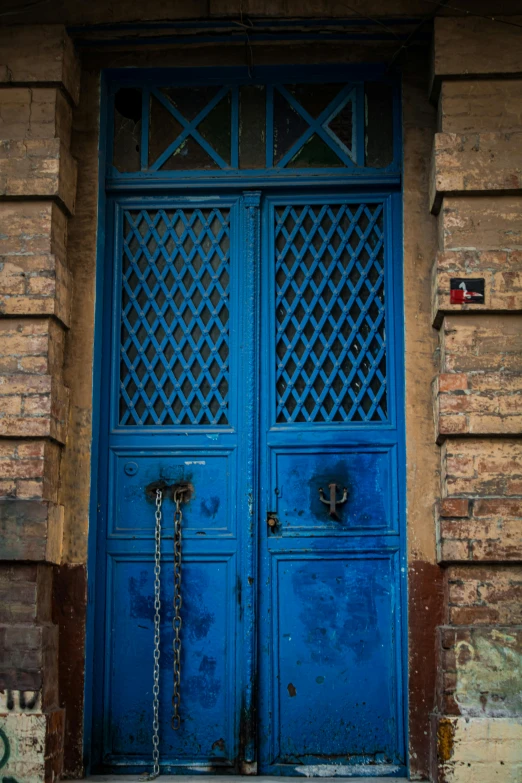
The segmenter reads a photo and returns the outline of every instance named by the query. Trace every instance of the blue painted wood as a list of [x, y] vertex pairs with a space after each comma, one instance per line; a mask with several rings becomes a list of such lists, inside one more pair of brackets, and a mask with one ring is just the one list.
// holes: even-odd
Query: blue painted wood
[[[396, 290], [400, 277], [394, 269], [393, 195], [341, 196], [295, 192], [266, 198], [264, 212], [264, 258], [262, 335], [263, 377], [268, 379], [269, 392], [261, 397], [262, 518], [269, 513], [278, 519], [277, 527], [262, 526], [260, 541], [260, 772], [270, 774], [297, 775], [307, 766], [309, 775], [327, 774], [334, 767], [345, 774], [401, 776], [406, 768], [402, 679], [403, 545], [399, 488], [403, 463], [402, 389], [395, 370], [403, 357], [393, 328], [400, 305]], [[334, 482], [340, 498], [345, 487], [348, 498], [333, 518], [319, 496]]]
[[[150, 766], [154, 509], [143, 488], [155, 480], [193, 482], [196, 492], [185, 508], [182, 706], [182, 731], [170, 731], [172, 559], [172, 500], [166, 500], [162, 559], [161, 755], [163, 772], [253, 771], [282, 775], [338, 773], [398, 777], [406, 772], [403, 679], [405, 661], [404, 423], [400, 229], [400, 194], [376, 183], [398, 182], [398, 169], [366, 177], [373, 189], [349, 193], [346, 180], [331, 184], [328, 173], [294, 172], [292, 191], [286, 180], [235, 172], [226, 190], [207, 173], [192, 177], [191, 191], [181, 179], [169, 179], [169, 196], [146, 188], [164, 188], [167, 180], [120, 176], [107, 205], [105, 262], [99, 290], [100, 422], [96, 493], [96, 603], [88, 621], [95, 623], [92, 711], [92, 770], [137, 772]], [[334, 520], [318, 494], [333, 481], [349, 494]], [[136, 78], [149, 90], [176, 79], [127, 72], [110, 81], [109, 91]], [[278, 192], [243, 190], [246, 184], [277, 182]], [[232, 105], [237, 112], [237, 83], [230, 72], [220, 82], [232, 85]], [[280, 525], [271, 531], [265, 522], [268, 512], [276, 514]], [[214, 367], [211, 350], [228, 346]], [[400, 161], [400, 127], [396, 123], [396, 164]], [[355, 151], [362, 145], [361, 122], [357, 122]], [[112, 108], [108, 105], [107, 126], [113, 128]], [[287, 83], [298, 77], [290, 68]]]
[[[281, 82], [281, 71], [270, 67], [256, 68], [253, 75], [245, 74], [243, 69], [233, 68], [220, 69], [221, 79], [217, 79], [214, 71], [207, 68], [157, 71], [127, 73], [117, 70], [110, 72], [112, 101], [119, 88], [131, 85], [142, 90], [141, 172], [119, 172], [111, 163], [114, 127], [109, 128], [106, 177], [112, 187], [129, 186], [139, 176], [138, 183], [173, 183], [197, 177], [216, 184], [223, 180], [240, 180], [248, 187], [253, 178], [266, 177], [270, 182], [285, 181], [296, 176], [315, 177], [326, 174], [331, 179], [345, 179], [348, 173], [363, 180], [392, 178], [400, 175], [400, 143], [394, 145], [394, 161], [384, 169], [366, 167], [364, 157], [364, 126], [365, 108], [364, 81], [376, 79], [396, 85], [396, 78], [379, 68], [362, 69], [352, 66], [341, 65], [314, 68], [285, 69], [286, 79]], [[265, 169], [239, 170], [239, 150], [240, 122], [238, 85], [245, 84], [266, 84]], [[149, 162], [149, 113], [147, 97], [153, 96], [176, 121], [181, 129], [156, 160]], [[221, 156], [208, 138], [200, 133], [199, 126], [227, 94], [231, 94], [230, 127], [231, 148], [229, 165]], [[279, 131], [274, 122], [274, 99], [276, 95], [284, 97], [288, 106], [305, 126], [301, 134], [278, 161], [274, 160], [274, 138]], [[216, 93], [193, 119], [187, 120], [181, 109], [161, 90], [173, 85], [179, 87], [216, 86]], [[312, 84], [321, 82], [339, 83], [339, 92], [315, 118], [287, 87], [292, 83]], [[190, 139], [203, 149], [215, 166], [215, 170], [167, 170], [162, 167]], [[292, 165], [294, 158], [313, 136], [322, 141], [339, 160], [339, 166], [303, 168]], [[348, 149], [332, 129], [331, 123], [347, 103], [351, 104], [353, 118], [352, 149]], [[397, 101], [393, 126], [396, 134], [400, 117]]]
[[[106, 281], [105, 394], [109, 397], [101, 439], [98, 542], [98, 595], [97, 630], [93, 716], [93, 769], [115, 771], [144, 769], [151, 763], [154, 504], [144, 491], [153, 481], [192, 483], [195, 493], [184, 509], [183, 581], [182, 728], [177, 734], [170, 729], [170, 690], [172, 679], [172, 592], [173, 502], [165, 499], [162, 550], [162, 607], [160, 752], [164, 771], [198, 768], [236, 769], [240, 750], [240, 727], [249, 673], [244, 663], [244, 628], [252, 629], [252, 616], [243, 610], [242, 586], [253, 567], [242, 554], [252, 548], [252, 534], [240, 522], [252, 513], [252, 492], [241, 469], [252, 460], [246, 449], [243, 400], [252, 398], [242, 335], [247, 333], [243, 297], [252, 283], [239, 259], [245, 238], [241, 198], [127, 199], [112, 203], [114, 217]], [[224, 423], [211, 413], [217, 391], [211, 384], [221, 387], [217, 411], [227, 413]], [[212, 362], [223, 343], [227, 346], [213, 378]], [[135, 384], [141, 409], [128, 392], [128, 375]], [[228, 365], [228, 385], [222, 386], [222, 364]], [[212, 296], [217, 284], [224, 287], [217, 297]], [[137, 416], [125, 416], [132, 403]], [[172, 385], [166, 393], [165, 369]], [[229, 311], [223, 316], [223, 297]], [[166, 407], [171, 416], [161, 418]]]

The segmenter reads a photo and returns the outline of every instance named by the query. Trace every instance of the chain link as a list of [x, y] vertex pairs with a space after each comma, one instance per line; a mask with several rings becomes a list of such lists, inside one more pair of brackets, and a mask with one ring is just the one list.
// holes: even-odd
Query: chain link
[[181, 724], [180, 711], [180, 688], [181, 672], [180, 668], [181, 646], [181, 632], [182, 620], [181, 616], [182, 598], [181, 588], [182, 582], [182, 513], [181, 506], [184, 496], [184, 490], [177, 488], [174, 492], [175, 511], [174, 518], [174, 583], [173, 606], [173, 683], [171, 728], [175, 731], [179, 730]]
[[160, 775], [159, 756], [159, 710], [160, 638], [161, 604], [160, 594], [161, 582], [161, 537], [162, 515], [162, 490], [156, 489], [155, 532], [154, 588], [154, 656], [153, 679], [153, 734], [152, 738], [153, 746], [153, 772], [139, 780], [145, 781], [153, 781]]
[[[181, 646], [181, 632], [182, 620], [181, 615], [182, 597], [181, 593], [182, 537], [182, 514], [181, 505], [184, 499], [185, 489], [175, 489], [173, 497], [175, 503], [174, 526], [174, 584], [173, 607], [173, 687], [171, 728], [176, 731], [181, 727], [180, 708], [180, 692], [181, 672], [180, 668]], [[162, 490], [156, 489], [155, 532], [154, 589], [154, 659], [153, 682], [153, 771], [147, 776], [140, 778], [141, 781], [153, 781], [160, 775], [159, 754], [159, 677], [161, 605], [160, 593], [161, 585], [161, 549], [162, 503], [163, 495]]]

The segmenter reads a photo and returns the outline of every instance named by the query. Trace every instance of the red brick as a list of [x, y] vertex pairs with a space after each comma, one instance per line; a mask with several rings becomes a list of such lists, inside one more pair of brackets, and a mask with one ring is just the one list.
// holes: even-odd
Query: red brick
[[440, 515], [443, 517], [469, 517], [469, 511], [470, 501], [466, 498], [444, 498], [440, 503]]

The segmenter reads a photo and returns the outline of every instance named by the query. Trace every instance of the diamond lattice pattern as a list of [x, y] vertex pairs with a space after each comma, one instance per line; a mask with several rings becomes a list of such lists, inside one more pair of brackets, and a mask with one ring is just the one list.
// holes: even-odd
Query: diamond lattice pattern
[[228, 423], [229, 357], [229, 211], [212, 208], [125, 212], [122, 270], [122, 289], [119, 416], [121, 425], [222, 425]]
[[381, 422], [387, 419], [385, 317], [384, 294], [384, 240], [382, 204], [356, 204], [283, 206], [275, 210], [276, 302], [276, 389], [278, 422]]

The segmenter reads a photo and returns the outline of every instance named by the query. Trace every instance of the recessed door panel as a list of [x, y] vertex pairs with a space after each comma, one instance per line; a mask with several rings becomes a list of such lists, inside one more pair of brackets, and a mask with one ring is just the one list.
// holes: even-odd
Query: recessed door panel
[[[129, 536], [149, 538], [154, 535], [155, 487], [159, 482], [167, 486], [178, 484], [189, 484], [190, 491], [183, 505], [183, 536], [189, 538], [202, 538], [210, 536], [233, 536], [235, 532], [235, 517], [232, 511], [235, 493], [235, 484], [232, 479], [236, 472], [235, 451], [223, 452], [202, 449], [180, 450], [176, 455], [167, 450], [150, 447], [145, 451], [135, 452], [127, 450], [113, 452], [110, 469], [110, 484], [112, 488], [109, 518], [112, 524], [109, 535], [123, 537]], [[173, 500], [170, 494], [165, 495], [163, 509], [166, 521], [164, 537], [172, 538]]]
[[[183, 707], [183, 721], [179, 732], [172, 731], [170, 724], [173, 675], [172, 624], [172, 579], [163, 578], [159, 685], [161, 694], [159, 727], [163, 759], [194, 761], [202, 757], [218, 762], [233, 758], [235, 745], [233, 712], [235, 656], [234, 557], [191, 554], [185, 557], [183, 572], [184, 593], [181, 703]], [[110, 600], [110, 642], [106, 673], [107, 709], [112, 718], [105, 728], [104, 744], [106, 761], [136, 763], [148, 759], [151, 750], [152, 652], [151, 638], [154, 619], [154, 576], [151, 558], [119, 555], [109, 558], [107, 587]], [[172, 557], [163, 557], [164, 576], [172, 571]]]
[[316, 763], [325, 757], [340, 764], [393, 763], [395, 754], [397, 729], [395, 709], [394, 616], [396, 574], [393, 554], [360, 552], [349, 556], [324, 553], [319, 560], [310, 555], [279, 555], [274, 558], [273, 581], [279, 599], [274, 641], [277, 654], [274, 668], [278, 673], [277, 713], [274, 755], [280, 763]]
[[[380, 532], [393, 529], [397, 519], [393, 512], [393, 494], [391, 479], [396, 469], [394, 448], [373, 449], [362, 446], [358, 448], [302, 449], [289, 450], [275, 449], [272, 453], [272, 467], [275, 499], [272, 504], [275, 510], [282, 535], [332, 535], [336, 537], [357, 534]], [[332, 490], [336, 503], [333, 509], [330, 501]]]

